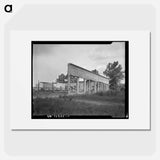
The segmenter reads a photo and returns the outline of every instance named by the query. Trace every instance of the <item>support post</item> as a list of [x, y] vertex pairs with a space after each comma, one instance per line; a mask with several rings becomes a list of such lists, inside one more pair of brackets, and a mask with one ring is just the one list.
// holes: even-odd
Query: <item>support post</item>
[[97, 82], [95, 80], [94, 85], [94, 91], [96, 94], [96, 86]]
[[99, 92], [99, 82], [97, 82], [97, 92]]
[[71, 92], [70, 87], [70, 74], [68, 74], [68, 94], [72, 93]]
[[100, 91], [102, 91], [102, 83], [100, 81]]
[[84, 93], [86, 93], [86, 79], [84, 79]]
[[77, 92], [75, 93], [79, 94], [79, 76], [77, 79]]
[[91, 81], [89, 79], [89, 95], [91, 92]]

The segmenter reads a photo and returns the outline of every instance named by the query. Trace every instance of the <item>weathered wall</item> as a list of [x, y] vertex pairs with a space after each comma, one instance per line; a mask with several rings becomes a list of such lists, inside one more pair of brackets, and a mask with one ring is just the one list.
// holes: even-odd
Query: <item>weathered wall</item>
[[109, 80], [107, 78], [100, 75], [97, 75], [93, 73], [92, 72], [80, 67], [70, 63], [68, 65], [68, 74], [78, 77], [83, 78], [87, 80], [93, 80], [91, 81], [101, 82], [105, 84], [109, 84]]

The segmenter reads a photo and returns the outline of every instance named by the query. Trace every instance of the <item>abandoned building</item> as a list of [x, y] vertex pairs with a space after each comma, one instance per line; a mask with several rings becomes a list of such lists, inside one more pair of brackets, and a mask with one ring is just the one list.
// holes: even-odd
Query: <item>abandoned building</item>
[[[74, 94], [90, 94], [98, 92], [104, 92], [108, 90], [109, 90], [109, 79], [101, 75], [97, 74], [94, 73], [88, 70], [81, 67], [75, 65], [71, 63], [69, 63], [68, 66], [68, 93], [69, 95]], [[76, 86], [71, 82], [71, 76], [76, 77], [77, 81]]]
[[109, 79], [101, 75], [94, 73], [93, 72], [78, 66], [70, 63], [68, 65], [68, 78], [66, 82], [65, 83], [53, 82], [38, 82], [38, 83], [34, 89], [40, 91], [40, 90], [42, 91], [63, 92], [68, 93], [68, 95], [81, 94], [91, 94], [99, 92], [104, 92], [108, 90], [109, 90]]

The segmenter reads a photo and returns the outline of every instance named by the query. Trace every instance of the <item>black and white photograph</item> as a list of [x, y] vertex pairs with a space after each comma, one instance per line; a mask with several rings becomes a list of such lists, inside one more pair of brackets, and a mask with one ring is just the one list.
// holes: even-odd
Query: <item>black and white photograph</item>
[[128, 74], [129, 68], [128, 60], [129, 54], [129, 41], [32, 41], [31, 44], [31, 101], [31, 118], [34, 119], [129, 119], [129, 105], [128, 100], [129, 94]]

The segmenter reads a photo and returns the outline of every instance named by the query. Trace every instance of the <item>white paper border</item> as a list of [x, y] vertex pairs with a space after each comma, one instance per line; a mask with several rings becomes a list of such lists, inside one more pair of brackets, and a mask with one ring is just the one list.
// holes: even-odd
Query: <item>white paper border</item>
[[[12, 130], [25, 129], [71, 129], [71, 130], [80, 129], [93, 130], [91, 129], [110, 130], [150, 130], [150, 32], [146, 31], [89, 31], [10, 31], [10, 71], [10, 89], [11, 127]], [[97, 40], [105, 40], [116, 41], [121, 40], [129, 41], [129, 119], [111, 119], [85, 120], [79, 119], [74, 120], [70, 119], [54, 119], [36, 120], [31, 119], [31, 41], [38, 41], [36, 40], [43, 41], [74, 40]]]

